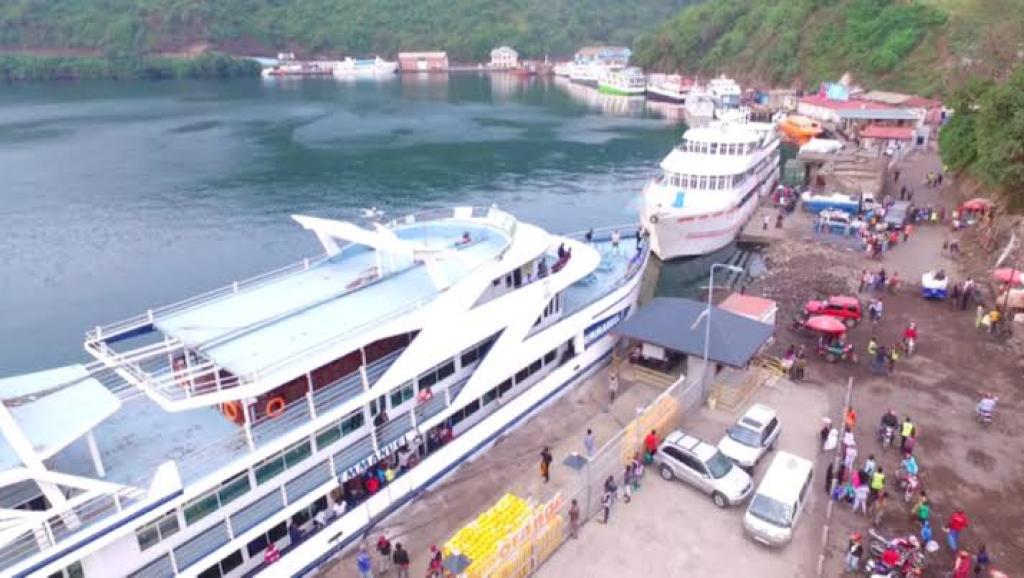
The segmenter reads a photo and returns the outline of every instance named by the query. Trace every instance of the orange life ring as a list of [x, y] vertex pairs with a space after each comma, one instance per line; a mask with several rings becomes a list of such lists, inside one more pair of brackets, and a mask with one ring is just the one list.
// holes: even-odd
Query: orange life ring
[[234, 422], [239, 423], [241, 415], [241, 407], [239, 401], [230, 401], [222, 404], [221, 407], [222, 413], [229, 419]]
[[286, 403], [283, 397], [278, 396], [271, 399], [266, 403], [265, 410], [267, 415], [273, 418], [280, 416], [284, 411]]

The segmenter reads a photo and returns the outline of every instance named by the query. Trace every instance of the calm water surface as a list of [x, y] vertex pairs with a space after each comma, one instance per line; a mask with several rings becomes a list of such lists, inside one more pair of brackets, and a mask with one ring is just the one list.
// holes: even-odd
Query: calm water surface
[[53, 84], [0, 87], [0, 376], [87, 359], [80, 346], [85, 330], [319, 253], [316, 240], [288, 218], [295, 212], [350, 218], [375, 205], [394, 215], [429, 207], [492, 203], [557, 232], [635, 221], [641, 187], [682, 132], [682, 125], [640, 105], [551, 81], [469, 76], [401, 77], [379, 82], [338, 83], [333, 81], [267, 82], [256, 80], [224, 82]]

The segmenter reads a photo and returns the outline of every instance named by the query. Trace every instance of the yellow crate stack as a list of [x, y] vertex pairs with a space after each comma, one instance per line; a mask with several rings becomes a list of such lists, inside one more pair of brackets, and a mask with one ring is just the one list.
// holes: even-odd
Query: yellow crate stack
[[531, 509], [525, 500], [507, 492], [501, 499], [489, 509], [481, 514], [473, 521], [456, 532], [444, 545], [444, 552], [446, 556], [456, 553], [462, 554], [470, 559], [471, 564], [466, 573], [473, 576], [475, 568], [486, 567], [493, 559], [499, 543], [520, 528], [530, 516]]

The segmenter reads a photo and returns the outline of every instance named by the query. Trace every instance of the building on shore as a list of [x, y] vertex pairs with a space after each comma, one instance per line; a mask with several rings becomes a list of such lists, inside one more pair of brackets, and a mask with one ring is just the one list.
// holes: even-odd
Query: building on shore
[[501, 46], [491, 50], [489, 68], [502, 70], [517, 68], [519, 65], [519, 57], [517, 52], [512, 48], [508, 46]]
[[870, 124], [859, 131], [860, 146], [867, 151], [872, 151], [882, 155], [885, 151], [898, 150], [908, 150], [918, 145], [917, 140], [917, 131], [914, 127], [902, 126], [888, 126], [876, 124]]
[[623, 67], [627, 65], [631, 56], [631, 51], [628, 47], [606, 46], [591, 46], [582, 48], [574, 55], [574, 63], [581, 65], [598, 65], [612, 67]]
[[446, 52], [442, 51], [430, 51], [426, 52], [402, 52], [398, 53], [399, 69], [402, 72], [447, 72], [449, 69], [449, 60]]

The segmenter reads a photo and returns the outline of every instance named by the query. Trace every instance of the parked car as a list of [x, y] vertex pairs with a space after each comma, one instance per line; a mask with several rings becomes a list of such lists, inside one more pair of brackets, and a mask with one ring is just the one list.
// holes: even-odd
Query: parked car
[[718, 442], [718, 449], [739, 466], [750, 473], [759, 460], [769, 451], [773, 449], [780, 435], [781, 427], [776, 410], [762, 404], [754, 404], [734, 424], [726, 430], [726, 435]]
[[757, 541], [769, 546], [783, 546], [791, 540], [796, 526], [811, 494], [810, 489], [813, 478], [813, 465], [809, 460], [780, 450], [773, 459], [749, 505], [743, 519], [743, 526], [747, 534]]
[[654, 457], [654, 464], [663, 479], [667, 480], [680, 479], [710, 495], [715, 504], [720, 507], [740, 504], [749, 496], [753, 488], [753, 483], [749, 475], [737, 466], [713, 445], [677, 430], [667, 435]]
[[810, 300], [805, 306], [805, 312], [808, 316], [813, 315], [828, 315], [839, 319], [845, 323], [848, 327], [852, 327], [860, 321], [862, 316], [861, 304], [857, 298], [849, 296], [831, 296], [824, 300]]
[[827, 209], [819, 212], [819, 220], [820, 226], [829, 230], [830, 232], [848, 234], [853, 231], [857, 231], [866, 226], [864, 222], [851, 216], [849, 213], [839, 210]]

